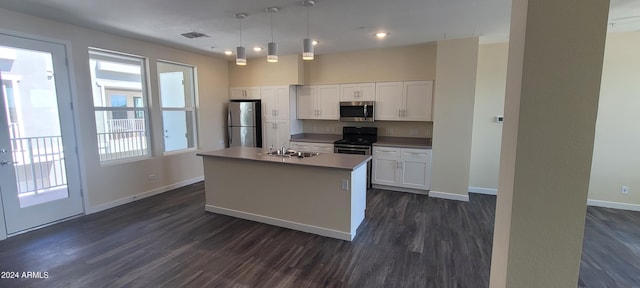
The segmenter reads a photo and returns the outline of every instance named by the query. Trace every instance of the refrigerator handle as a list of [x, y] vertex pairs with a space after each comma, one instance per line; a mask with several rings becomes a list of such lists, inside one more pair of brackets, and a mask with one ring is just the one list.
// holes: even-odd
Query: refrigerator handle
[[232, 133], [231, 120], [232, 118], [231, 111], [229, 108], [228, 115], [228, 132], [229, 142], [229, 146], [231, 146], [232, 142]]

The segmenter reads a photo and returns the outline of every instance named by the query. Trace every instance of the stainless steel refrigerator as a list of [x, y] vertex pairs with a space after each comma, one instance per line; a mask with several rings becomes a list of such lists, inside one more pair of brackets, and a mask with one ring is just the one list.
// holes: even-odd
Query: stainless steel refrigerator
[[233, 101], [228, 103], [228, 141], [229, 147], [243, 146], [254, 147], [262, 147], [261, 114], [261, 104], [260, 100], [251, 100], [249, 101]]

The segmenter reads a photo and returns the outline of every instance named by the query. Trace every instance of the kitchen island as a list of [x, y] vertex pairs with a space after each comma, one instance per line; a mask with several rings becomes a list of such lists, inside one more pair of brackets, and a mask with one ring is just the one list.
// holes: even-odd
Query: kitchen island
[[206, 197], [205, 210], [211, 212], [250, 220], [349, 241], [354, 239], [358, 227], [364, 219], [366, 203], [366, 163], [371, 160], [371, 156], [343, 154], [320, 154], [316, 156], [303, 158], [271, 155], [261, 148], [243, 147], [234, 147], [220, 150], [197, 154], [203, 157]]

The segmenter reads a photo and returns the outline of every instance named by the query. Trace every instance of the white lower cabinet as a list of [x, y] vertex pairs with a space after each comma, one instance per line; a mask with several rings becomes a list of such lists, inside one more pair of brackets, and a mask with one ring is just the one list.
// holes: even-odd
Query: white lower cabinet
[[421, 190], [429, 190], [431, 179], [431, 161], [432, 149], [426, 149], [400, 148], [396, 147], [375, 146], [373, 149], [373, 171], [372, 184], [385, 185], [385, 186], [405, 188]]
[[294, 141], [292, 140], [289, 147], [294, 150], [299, 151], [305, 152], [328, 153], [333, 153], [333, 144], [331, 143], [326, 143], [306, 142], [302, 142]]

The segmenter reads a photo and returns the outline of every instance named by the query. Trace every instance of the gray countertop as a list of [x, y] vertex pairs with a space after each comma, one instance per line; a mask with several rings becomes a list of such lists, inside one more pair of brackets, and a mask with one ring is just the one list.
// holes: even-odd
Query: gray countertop
[[256, 161], [279, 163], [291, 165], [296, 165], [320, 167], [340, 169], [353, 170], [357, 168], [371, 160], [371, 156], [367, 155], [338, 154], [326, 153], [321, 153], [317, 156], [304, 158], [275, 156], [266, 154], [269, 151], [262, 148], [248, 147], [232, 147], [225, 149], [207, 152], [198, 153], [197, 156], [208, 157], [229, 158]]
[[378, 137], [378, 141], [373, 144], [373, 146], [386, 146], [404, 148], [413, 148], [432, 149], [432, 138], [421, 138], [399, 137]]
[[291, 137], [290, 141], [305, 142], [328, 143], [332, 144], [336, 141], [342, 139], [342, 135], [340, 134], [326, 134], [306, 133], [303, 133], [299, 134], [291, 135]]

